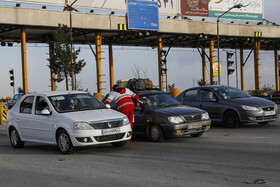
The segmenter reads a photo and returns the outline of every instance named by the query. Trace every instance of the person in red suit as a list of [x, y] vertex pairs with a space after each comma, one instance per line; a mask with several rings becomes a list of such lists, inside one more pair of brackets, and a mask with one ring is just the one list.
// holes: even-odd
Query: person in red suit
[[111, 91], [108, 97], [104, 102], [107, 108], [111, 108], [110, 104], [113, 100], [116, 104], [117, 110], [118, 111], [126, 115], [128, 118], [131, 125], [131, 129], [133, 129], [134, 110], [134, 105], [135, 103], [138, 107], [140, 102], [141, 102], [136, 94], [130, 90], [131, 89], [119, 87], [119, 85], [115, 84], [113, 87], [113, 91]]

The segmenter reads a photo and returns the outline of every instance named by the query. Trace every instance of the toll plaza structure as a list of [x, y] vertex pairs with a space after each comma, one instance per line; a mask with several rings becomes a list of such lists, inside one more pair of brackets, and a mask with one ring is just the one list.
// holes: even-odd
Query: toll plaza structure
[[[159, 31], [131, 30], [127, 29], [127, 17], [113, 14], [102, 14], [79, 12], [73, 11], [71, 15], [72, 23], [72, 32], [74, 44], [82, 44], [91, 43], [96, 45], [95, 53], [97, 70], [96, 74], [97, 78], [97, 92], [102, 95], [101, 66], [101, 55], [102, 45], [108, 45], [109, 50], [110, 84], [112, 88], [114, 82], [112, 45], [127, 46], [145, 46], [158, 48], [158, 69], [159, 79], [158, 81], [160, 89], [164, 89], [164, 83], [161, 71], [162, 66], [161, 62], [160, 53], [163, 47], [198, 48], [202, 57], [202, 73], [203, 83], [206, 84], [206, 56], [210, 62], [210, 84], [214, 84], [214, 73], [213, 69], [214, 57], [214, 49], [217, 44], [217, 26], [216, 22], [207, 22], [190, 20], [183, 17], [180, 19], [175, 19], [159, 18]], [[0, 6], [0, 42], [14, 42], [21, 43], [22, 69], [23, 74], [22, 78], [24, 93], [28, 93], [26, 49], [26, 43], [47, 43], [50, 34], [55, 31], [59, 24], [69, 25], [69, 11], [63, 11], [40, 9], [15, 7], [7, 6]], [[244, 90], [244, 80], [245, 76], [244, 67], [246, 61], [243, 54], [243, 50], [250, 50], [254, 53], [255, 87], [256, 90], [260, 90], [259, 71], [260, 50], [269, 50], [274, 51], [275, 57], [275, 80], [276, 90], [279, 91], [278, 49], [280, 48], [280, 26], [276, 25], [251, 25], [241, 24], [219, 23], [219, 47], [226, 49], [236, 49], [240, 50], [240, 59], [241, 89]], [[50, 58], [52, 57], [52, 46], [49, 46]], [[52, 81], [52, 90], [56, 89], [55, 82]], [[205, 53], [205, 48], [209, 48], [209, 54]], [[51, 71], [51, 77], [54, 78], [55, 74]]]

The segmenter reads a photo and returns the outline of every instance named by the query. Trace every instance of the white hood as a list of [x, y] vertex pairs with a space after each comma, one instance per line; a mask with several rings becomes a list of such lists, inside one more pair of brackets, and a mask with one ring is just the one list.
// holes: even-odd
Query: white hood
[[125, 115], [121, 113], [111, 109], [99, 109], [97, 110], [92, 110], [80, 111], [63, 113], [59, 114], [61, 115], [73, 121], [73, 122], [82, 121], [86, 122], [95, 121], [109, 120], [116, 119], [122, 119]]

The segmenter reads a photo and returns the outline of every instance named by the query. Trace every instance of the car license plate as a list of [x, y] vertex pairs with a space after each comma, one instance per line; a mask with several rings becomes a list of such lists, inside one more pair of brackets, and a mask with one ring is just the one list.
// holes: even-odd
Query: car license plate
[[201, 128], [203, 126], [200, 124], [189, 124], [189, 129], [196, 128]]
[[102, 135], [107, 135], [116, 134], [121, 132], [120, 128], [116, 128], [112, 129], [105, 129], [101, 131]]
[[275, 111], [266, 111], [268, 112], [264, 112], [264, 116], [275, 115]]

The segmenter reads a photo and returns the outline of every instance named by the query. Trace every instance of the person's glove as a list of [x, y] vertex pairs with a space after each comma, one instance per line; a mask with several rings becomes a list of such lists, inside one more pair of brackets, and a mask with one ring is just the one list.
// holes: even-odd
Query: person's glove
[[112, 107], [108, 104], [104, 105], [109, 109]]

